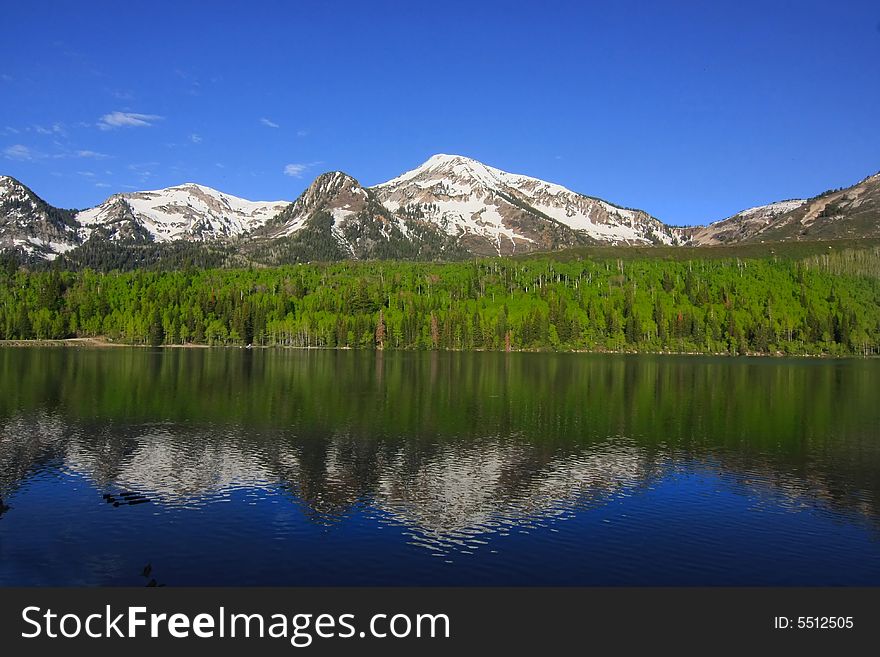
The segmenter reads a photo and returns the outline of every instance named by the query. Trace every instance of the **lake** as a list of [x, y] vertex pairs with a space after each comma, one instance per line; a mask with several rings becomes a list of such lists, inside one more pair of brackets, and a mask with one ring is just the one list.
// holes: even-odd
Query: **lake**
[[8, 348], [0, 350], [0, 585], [880, 585], [880, 361], [524, 353], [391, 353], [238, 349]]

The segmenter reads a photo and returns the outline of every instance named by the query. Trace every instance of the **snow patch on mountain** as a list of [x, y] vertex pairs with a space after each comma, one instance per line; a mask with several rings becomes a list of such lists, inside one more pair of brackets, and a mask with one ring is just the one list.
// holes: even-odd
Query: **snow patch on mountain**
[[692, 243], [699, 246], [714, 245], [744, 241], [755, 237], [781, 220], [782, 216], [794, 211], [809, 203], [804, 199], [791, 199], [748, 208], [722, 220], [714, 222], [706, 226], [695, 227], [691, 229]]
[[274, 220], [275, 226], [266, 226], [272, 238], [289, 236], [301, 230], [317, 211], [327, 211], [330, 215], [338, 234], [340, 225], [363, 210], [368, 200], [368, 193], [355, 179], [342, 172], [336, 171], [320, 175], [312, 183], [292, 204], [288, 204]]
[[767, 218], [797, 209], [806, 203], [807, 199], [794, 199], [790, 200], [780, 201], [750, 208], [740, 211], [737, 215], [749, 218]]
[[0, 250], [10, 249], [30, 257], [54, 260], [58, 255], [76, 247], [80, 241], [71, 212], [54, 208], [41, 199], [28, 188], [10, 176], [0, 176]]
[[118, 221], [121, 213], [127, 215], [127, 219], [146, 230], [155, 241], [222, 239], [243, 234], [261, 226], [289, 204], [285, 201], [252, 201], [236, 197], [199, 184], [189, 183], [178, 186], [150, 191], [116, 194], [97, 207], [79, 213], [76, 218], [82, 227], [84, 239], [90, 237], [95, 228]]
[[532, 223], [550, 220], [601, 242], [620, 243], [679, 243], [679, 237], [659, 221], [643, 212], [619, 207], [607, 202], [577, 193], [560, 185], [524, 175], [509, 173], [460, 155], [436, 154], [417, 168], [371, 188], [391, 212], [417, 205], [428, 219], [438, 224], [450, 235], [476, 235], [495, 242], [505, 238], [522, 243], [534, 243], [534, 237], [521, 229], [523, 215], [532, 215]]

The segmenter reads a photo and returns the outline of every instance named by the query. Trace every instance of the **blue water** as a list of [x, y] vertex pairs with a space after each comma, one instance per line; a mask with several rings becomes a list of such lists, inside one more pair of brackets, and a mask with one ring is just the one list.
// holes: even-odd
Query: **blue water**
[[[678, 388], [655, 391], [649, 423], [633, 423], [643, 407], [628, 405], [626, 417], [603, 397], [603, 411], [614, 416], [619, 434], [566, 437], [557, 424], [607, 430], [609, 420], [587, 404], [567, 419], [533, 411], [497, 413], [483, 406], [471, 422], [447, 425], [439, 418], [424, 432], [381, 418], [346, 415], [351, 395], [336, 397], [310, 377], [301, 395], [318, 386], [329, 412], [270, 417], [268, 422], [242, 422], [243, 414], [180, 418], [177, 403], [172, 411], [141, 410], [160, 422], [147, 421], [108, 398], [86, 402], [40, 388], [6, 408], [0, 436], [4, 512], [0, 518], [0, 585], [188, 585], [880, 585], [880, 536], [877, 507], [876, 413], [854, 424], [830, 415], [821, 441], [803, 423], [790, 423], [793, 435], [766, 442], [748, 438], [760, 421], [706, 410], [706, 399], [692, 391], [677, 422], [657, 417], [657, 395], [682, 394]], [[392, 414], [403, 415], [404, 390], [390, 386], [379, 394]], [[832, 380], [850, 376], [865, 384], [865, 366], [833, 366]], [[636, 385], [625, 373], [599, 366], [607, 386]], [[790, 382], [799, 370], [785, 372], [786, 395], [817, 394]], [[64, 355], [59, 364], [89, 369], [76, 355]], [[672, 360], [659, 367], [701, 367], [697, 362]], [[452, 388], [445, 407], [466, 406]], [[510, 386], [530, 383], [506, 380], [507, 394], [525, 406]], [[665, 427], [662, 437], [649, 432], [658, 420]], [[839, 395], [839, 381], [820, 395]], [[576, 369], [596, 362], [573, 360]], [[248, 399], [253, 381], [240, 392]]]
[[822, 508], [773, 493], [760, 496], [716, 472], [697, 468], [684, 472], [671, 472], [638, 489], [623, 490], [593, 505], [557, 510], [552, 516], [503, 521], [445, 544], [432, 544], [421, 530], [361, 499], [341, 516], [318, 523], [287, 489], [234, 489], [204, 504], [171, 507], [158, 502], [113, 508], [86, 478], [65, 473], [45, 473], [29, 481], [8, 503], [15, 510], [2, 519], [0, 581], [5, 585], [142, 585], [142, 569], [148, 562], [158, 583], [197, 585], [499, 585], [746, 585], [880, 585], [880, 537], [871, 524], [857, 517], [846, 518]]

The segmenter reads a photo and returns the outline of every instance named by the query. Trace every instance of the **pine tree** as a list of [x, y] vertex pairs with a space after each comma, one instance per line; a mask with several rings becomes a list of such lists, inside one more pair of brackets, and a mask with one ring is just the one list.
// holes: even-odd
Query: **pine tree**
[[159, 346], [163, 344], [165, 334], [159, 311], [154, 309], [148, 331], [148, 337], [149, 343], [153, 346]]

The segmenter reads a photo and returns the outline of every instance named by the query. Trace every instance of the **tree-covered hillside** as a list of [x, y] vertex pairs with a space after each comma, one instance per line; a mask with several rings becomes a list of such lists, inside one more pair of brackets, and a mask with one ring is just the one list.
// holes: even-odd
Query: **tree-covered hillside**
[[10, 264], [0, 274], [0, 339], [40, 339], [95, 336], [130, 344], [284, 345], [302, 347], [412, 349], [534, 349], [819, 354], [875, 354], [880, 346], [880, 247], [797, 258], [766, 257], [677, 260], [608, 258], [561, 261], [549, 257], [517, 260], [499, 258], [448, 264], [388, 262], [353, 262], [260, 269], [198, 269], [101, 273], [56, 271], [26, 272]]

